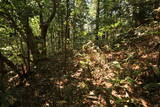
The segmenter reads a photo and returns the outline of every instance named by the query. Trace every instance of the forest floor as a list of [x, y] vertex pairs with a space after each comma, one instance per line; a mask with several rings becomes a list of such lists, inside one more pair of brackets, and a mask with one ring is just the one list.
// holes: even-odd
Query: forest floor
[[69, 53], [66, 61], [64, 64], [64, 56], [60, 54], [39, 62], [34, 68], [32, 73], [26, 81], [23, 87], [13, 85], [18, 82], [16, 78], [10, 78], [9, 88], [8, 91], [12, 97], [10, 95], [8, 98], [9, 103], [14, 105], [16, 107], [124, 107], [160, 107], [160, 77], [159, 75], [160, 73], [157, 66], [158, 52], [153, 49], [154, 43], [160, 39], [159, 36], [145, 36], [145, 39], [142, 35], [138, 40], [135, 37], [134, 43], [121, 44], [120, 50], [112, 50], [105, 46], [100, 48], [91, 41], [84, 45], [81, 50], [77, 51], [73, 51]]

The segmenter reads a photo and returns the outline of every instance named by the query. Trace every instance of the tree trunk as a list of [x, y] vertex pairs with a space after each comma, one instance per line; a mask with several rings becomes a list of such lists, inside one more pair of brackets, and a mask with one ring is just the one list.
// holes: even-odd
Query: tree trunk
[[96, 35], [95, 39], [98, 40], [99, 39], [98, 35], [99, 29], [99, 18], [100, 6], [99, 8], [100, 4], [100, 0], [97, 0], [97, 4], [96, 13]]
[[158, 58], [157, 65], [160, 71], [160, 52], [159, 50]]
[[43, 41], [42, 42], [42, 55], [40, 55], [44, 58], [47, 57], [47, 44], [46, 46], [47, 39], [46, 41], [47, 33], [48, 29], [50, 25], [56, 14], [56, 10], [59, 4], [59, 1], [57, 0], [52, 0], [53, 3], [52, 12], [51, 14], [45, 22], [44, 19], [44, 18], [42, 10], [43, 9], [42, 5], [39, 4], [40, 10], [41, 10], [40, 13], [40, 21], [41, 35]]
[[8, 59], [8, 58], [1, 54], [1, 51], [0, 54], [0, 63], [3, 64], [1, 63], [6, 63], [12, 70], [13, 68], [13, 72], [14, 70], [17, 74], [21, 75], [21, 74], [13, 62]]
[[42, 57], [46, 57], [47, 55], [47, 50], [46, 39], [48, 27], [48, 25], [44, 25], [41, 30], [41, 34], [43, 42], [42, 43]]
[[66, 18], [65, 22], [66, 20], [65, 31], [65, 41], [64, 45], [65, 49], [64, 48], [65, 54], [64, 52], [65, 56], [64, 54], [64, 60], [65, 66], [66, 68], [67, 54], [67, 39], [70, 38], [69, 27], [69, 18], [70, 14], [69, 9], [69, 0], [66, 0]]
[[26, 36], [26, 43], [28, 48], [28, 52], [30, 50], [33, 57], [33, 62], [34, 62], [38, 61], [41, 57], [39, 52], [37, 42], [35, 42], [36, 40], [32, 31], [31, 27], [29, 25], [29, 19], [28, 18], [30, 17], [26, 17], [25, 21], [23, 23]]
[[2, 90], [2, 92], [5, 92], [5, 85], [4, 81], [5, 71], [5, 66], [3, 61], [1, 59], [0, 61], [0, 82], [1, 86], [0, 84], [0, 90]]

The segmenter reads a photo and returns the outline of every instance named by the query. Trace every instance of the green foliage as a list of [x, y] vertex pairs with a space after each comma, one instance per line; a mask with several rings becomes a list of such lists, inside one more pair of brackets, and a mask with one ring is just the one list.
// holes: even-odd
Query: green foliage
[[90, 60], [89, 59], [85, 59], [85, 61], [80, 61], [80, 65], [81, 64], [84, 66], [89, 64]]
[[[156, 59], [158, 56], [158, 52], [154, 52], [151, 48], [159, 42], [159, 19], [152, 16], [152, 15], [158, 6], [159, 0], [66, 0], [0, 0], [0, 52], [14, 64], [27, 75], [23, 81], [17, 76], [13, 85], [8, 81], [14, 78], [9, 72], [13, 69], [5, 61], [0, 59], [0, 62], [4, 63], [6, 69], [5, 80], [1, 80], [8, 86], [2, 94], [0, 89], [0, 98], [1, 106], [7, 107], [20, 100], [25, 92], [16, 88], [17, 83], [25, 82], [21, 87], [26, 87], [23, 89], [35, 90], [35, 96], [31, 91], [30, 93], [35, 97], [45, 102], [45, 104], [40, 106], [52, 106], [56, 104], [48, 105], [54, 101], [60, 105], [72, 104], [70, 106], [85, 106], [83, 105], [91, 106], [93, 99], [97, 101], [96, 104], [99, 105], [106, 106], [105, 103], [110, 104], [111, 99], [116, 106], [126, 105], [134, 103], [137, 107], [137, 98], [133, 98], [132, 92], [139, 94], [142, 90], [149, 95], [148, 91], [155, 91], [159, 89], [160, 85], [159, 81], [160, 73]], [[78, 52], [76, 59], [69, 56], [74, 56], [73, 51]], [[41, 65], [37, 66], [37, 62], [42, 59], [42, 70]], [[153, 69], [146, 69], [149, 64], [153, 66]], [[153, 78], [152, 82], [146, 84], [145, 81], [151, 81], [149, 77]], [[50, 91], [45, 93], [44, 90], [47, 87]], [[35, 71], [32, 75], [27, 73], [31, 71]], [[1, 66], [0, 64], [0, 76], [2, 76]], [[88, 98], [85, 96], [91, 96], [90, 91], [93, 97]], [[14, 90], [13, 92], [9, 92], [10, 88]], [[49, 57], [47, 61], [43, 61], [48, 57]], [[27, 87], [29, 83], [32, 87]], [[13, 94], [15, 90], [18, 94]], [[46, 49], [46, 53], [42, 52]], [[49, 94], [53, 91], [53, 95]], [[19, 67], [20, 64], [24, 67]], [[38, 68], [35, 70], [35, 65]], [[28, 75], [32, 77], [27, 78]], [[40, 85], [43, 89], [39, 88]], [[35, 76], [34, 73], [38, 73]], [[149, 54], [147, 53], [149, 49]], [[49, 60], [54, 60], [50, 62]], [[75, 65], [71, 63], [76, 63]]]
[[33, 32], [36, 36], [40, 36], [40, 27], [39, 22], [40, 24], [39, 18], [40, 17], [36, 16], [32, 18], [30, 18], [30, 26], [32, 27], [33, 31]]
[[118, 61], [114, 61], [110, 63], [112, 64], [111, 65], [115, 66], [116, 68], [121, 69], [122, 68], [119, 62]]

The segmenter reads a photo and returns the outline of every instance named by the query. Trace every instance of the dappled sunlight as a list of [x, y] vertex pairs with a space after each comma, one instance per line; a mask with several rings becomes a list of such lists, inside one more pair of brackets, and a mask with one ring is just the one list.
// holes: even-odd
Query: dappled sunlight
[[159, 0], [22, 0], [0, 0], [0, 83], [0, 107], [160, 107], [160, 13]]

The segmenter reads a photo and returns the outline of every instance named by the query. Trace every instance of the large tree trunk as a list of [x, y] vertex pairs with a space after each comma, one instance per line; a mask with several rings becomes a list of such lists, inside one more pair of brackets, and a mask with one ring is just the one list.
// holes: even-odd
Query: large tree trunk
[[58, 6], [59, 1], [57, 0], [52, 0], [53, 3], [52, 12], [51, 14], [45, 22], [44, 19], [44, 18], [42, 10], [43, 10], [43, 6], [39, 3], [39, 7], [41, 11], [40, 12], [40, 25], [41, 31], [42, 45], [42, 57], [47, 57], [47, 44], [46, 46], [47, 39], [46, 41], [47, 33], [48, 29], [50, 25], [56, 14], [56, 10]]
[[36, 40], [32, 31], [32, 29], [29, 24], [29, 17], [26, 17], [24, 22], [23, 20], [23, 22], [24, 28], [26, 36], [26, 41], [25, 41], [27, 45], [28, 49], [29, 51], [30, 49], [33, 58], [33, 62], [34, 62], [38, 61], [41, 57], [40, 52], [39, 54], [38, 46]]

